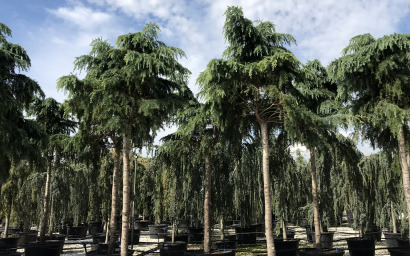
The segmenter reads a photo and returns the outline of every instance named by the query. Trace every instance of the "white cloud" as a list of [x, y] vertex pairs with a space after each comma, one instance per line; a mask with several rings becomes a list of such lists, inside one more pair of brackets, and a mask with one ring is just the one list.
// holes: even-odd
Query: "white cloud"
[[148, 16], [151, 15], [155, 18], [164, 19], [172, 19], [174, 15], [178, 15], [185, 12], [187, 9], [185, 1], [179, 1], [157, 0], [152, 0], [148, 1], [142, 0], [106, 0], [105, 3], [110, 6], [116, 9], [119, 9], [125, 13], [134, 17], [138, 19], [147, 19]]
[[114, 20], [111, 14], [99, 11], [96, 11], [90, 8], [86, 7], [81, 4], [76, 4], [78, 5], [67, 7], [61, 7], [56, 10], [48, 10], [55, 16], [64, 20], [69, 23], [74, 25], [81, 29], [89, 30], [100, 29], [104, 26], [113, 22]]
[[222, 15], [228, 5], [235, 5], [242, 6], [245, 16], [252, 20], [257, 20], [272, 21], [276, 26], [277, 31], [283, 33], [289, 33], [296, 37], [298, 43], [298, 47], [292, 47], [296, 54], [302, 61], [318, 59], [325, 65], [334, 59], [340, 56], [342, 49], [347, 46], [349, 39], [356, 35], [364, 33], [371, 33], [373, 36], [378, 37], [396, 32], [398, 24], [410, 11], [410, 2], [406, 0], [391, 1], [387, 0], [367, 1], [346, 0], [342, 1], [337, 0], [325, 1], [318, 0], [304, 1], [297, 0], [281, 1], [215, 1], [209, 0], [208, 2], [211, 6], [211, 11], [210, 15], [220, 28], [223, 23], [224, 19]]

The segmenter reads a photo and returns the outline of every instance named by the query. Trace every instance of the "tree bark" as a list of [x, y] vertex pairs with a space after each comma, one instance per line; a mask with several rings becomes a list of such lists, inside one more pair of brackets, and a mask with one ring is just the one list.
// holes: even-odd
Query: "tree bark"
[[[398, 133], [397, 137], [398, 141], [399, 157], [402, 171], [403, 185], [405, 197], [407, 208], [407, 215], [410, 216], [410, 179], [409, 170], [407, 162], [407, 160], [406, 143], [404, 135], [404, 126], [401, 126]], [[409, 222], [409, 230], [410, 228], [410, 220]]]
[[224, 232], [224, 220], [223, 216], [221, 216], [220, 221], [220, 232], [221, 238], [219, 239], [223, 240], [225, 239]]
[[130, 132], [127, 131], [123, 136], [123, 193], [122, 216], [122, 223], [121, 246], [121, 256], [127, 256], [128, 250], [128, 243], [129, 245], [128, 236], [129, 225], [130, 205], [130, 178], [129, 180], [130, 172], [130, 166], [129, 157], [131, 140], [130, 137]]
[[53, 221], [54, 211], [53, 207], [54, 205], [53, 198], [50, 194], [50, 211], [49, 222], [48, 233], [50, 237], [51, 237], [53, 230]]
[[211, 157], [209, 152], [205, 153], [205, 182], [204, 187], [205, 191], [204, 204], [204, 253], [206, 254], [210, 253], [211, 249], [211, 224], [210, 222], [211, 214], [210, 210], [211, 206], [211, 174], [212, 176], [211, 169]]
[[310, 152], [311, 171], [312, 179], [312, 192], [314, 216], [315, 237], [315, 247], [320, 250], [322, 249], [321, 242], [320, 218], [319, 213], [319, 205], [318, 198], [317, 183], [316, 168], [315, 149], [311, 147]]
[[265, 218], [265, 232], [267, 247], [268, 256], [276, 256], [273, 234], [272, 225], [272, 212], [271, 207], [272, 203], [271, 201], [270, 186], [269, 163], [269, 142], [268, 127], [268, 123], [260, 119], [259, 123], [261, 128], [262, 140], [262, 146], [263, 152], [262, 156], [263, 164], [263, 178], [264, 184]]
[[171, 238], [171, 242], [173, 243], [175, 242], [175, 238], [177, 230], [177, 227], [176, 222], [174, 219], [172, 222], [172, 229]]
[[[111, 208], [111, 212], [109, 229], [107, 233], [107, 234], [109, 241], [108, 251], [108, 255], [111, 255], [114, 249], [115, 243], [117, 240], [118, 235], [117, 228], [117, 221], [118, 199], [118, 180], [119, 182], [118, 176], [120, 160], [120, 152], [119, 148], [115, 145], [114, 146], [114, 163], [113, 176], [112, 187]], [[109, 237], [108, 235], [109, 232]]]
[[52, 157], [48, 157], [47, 162], [47, 166], [46, 179], [44, 196], [43, 203], [43, 213], [40, 224], [40, 243], [44, 243], [45, 241], [45, 235], [48, 218], [49, 213], [50, 193], [50, 184], [52, 168]]
[[394, 206], [392, 200], [391, 202], [391, 213], [392, 225], [393, 233], [397, 233], [397, 228], [395, 215], [394, 210]]
[[287, 229], [284, 219], [283, 215], [282, 218], [281, 222], [282, 226], [282, 234], [283, 232], [282, 237], [283, 239], [287, 239]]
[[7, 210], [6, 215], [5, 226], [2, 234], [3, 236], [3, 238], [7, 238], [8, 234], [8, 231], [10, 222], [10, 218], [12, 206], [12, 203], [9, 208]]

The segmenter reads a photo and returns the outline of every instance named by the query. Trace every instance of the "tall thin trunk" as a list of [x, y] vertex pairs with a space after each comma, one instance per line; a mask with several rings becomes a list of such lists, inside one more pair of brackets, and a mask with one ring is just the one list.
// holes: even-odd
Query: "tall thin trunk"
[[43, 243], [45, 242], [45, 235], [48, 218], [49, 213], [50, 195], [50, 183], [52, 168], [52, 157], [48, 157], [46, 179], [44, 196], [43, 203], [43, 213], [40, 224], [40, 242]]
[[53, 229], [53, 222], [54, 210], [54, 206], [53, 208], [54, 204], [53, 198], [50, 194], [50, 202], [51, 204], [50, 209], [49, 224], [48, 233], [50, 237], [51, 237]]
[[132, 217], [131, 230], [132, 228], [131, 235], [132, 239], [131, 240], [131, 248], [133, 251], [134, 241], [134, 234], [135, 216], [135, 204], [136, 186], [136, 180], [137, 162], [137, 158], [135, 158], [134, 164], [134, 168], [133, 185], [132, 202]]
[[319, 205], [318, 198], [317, 183], [316, 168], [316, 164], [315, 149], [311, 147], [310, 152], [311, 171], [312, 179], [312, 192], [314, 216], [315, 237], [315, 247], [320, 250], [321, 248], [322, 250], [321, 241], [320, 218], [319, 213]]
[[209, 152], [208, 151], [205, 155], [205, 182], [204, 187], [205, 191], [204, 204], [204, 253], [210, 253], [211, 249], [211, 222], [211, 208], [211, 180], [212, 176], [211, 169], [211, 157]]
[[130, 172], [130, 167], [129, 156], [131, 140], [128, 132], [123, 135], [123, 193], [122, 216], [122, 223], [121, 246], [121, 256], [127, 256], [128, 248], [129, 241], [128, 240], [129, 236], [128, 235], [129, 226], [130, 204], [130, 184], [129, 180]]
[[265, 231], [267, 247], [268, 256], [276, 256], [273, 233], [272, 224], [272, 211], [271, 207], [272, 203], [271, 201], [270, 186], [269, 163], [269, 142], [268, 127], [268, 123], [264, 121], [260, 120], [259, 123], [261, 128], [262, 140], [262, 145], [263, 153], [262, 157], [263, 165], [263, 175], [264, 187], [265, 209]]
[[[405, 127], [401, 126], [398, 133], [398, 142], [399, 156], [402, 172], [403, 181], [403, 185], [406, 203], [407, 205], [407, 215], [410, 216], [410, 178], [408, 165], [407, 160], [406, 143], [404, 135], [404, 128]], [[409, 230], [410, 228], [410, 220], [409, 222]]]
[[109, 216], [107, 219], [107, 221], [104, 226], [104, 231], [106, 232], [105, 243], [107, 244], [109, 241], [109, 222], [110, 224], [109, 220]]
[[12, 203], [9, 208], [7, 210], [6, 215], [5, 226], [2, 234], [3, 236], [3, 238], [7, 238], [8, 234], [8, 231], [10, 222], [10, 218], [12, 206]]
[[172, 222], [172, 229], [171, 238], [171, 242], [173, 243], [175, 242], [175, 238], [177, 230], [177, 227], [176, 222], [174, 219]]
[[224, 220], [223, 216], [221, 216], [220, 221], [220, 232], [221, 238], [219, 239], [223, 240], [225, 239], [224, 234]]
[[119, 149], [115, 144], [114, 149], [114, 161], [113, 178], [112, 187], [111, 208], [111, 212], [109, 229], [107, 233], [107, 236], [109, 236], [109, 239], [108, 254], [111, 255], [114, 249], [114, 246], [117, 240], [118, 235], [117, 228], [117, 221], [118, 199], [118, 183], [119, 181], [118, 176], [120, 160], [120, 151]]
[[393, 233], [397, 233], [397, 228], [395, 215], [394, 210], [394, 206], [392, 200], [391, 202], [391, 213], [392, 225]]
[[283, 232], [282, 238], [285, 239], [287, 238], [287, 231], [286, 224], [284, 220], [284, 216], [282, 216], [282, 221], [281, 219], [282, 224], [281, 222], [282, 228], [282, 234]]

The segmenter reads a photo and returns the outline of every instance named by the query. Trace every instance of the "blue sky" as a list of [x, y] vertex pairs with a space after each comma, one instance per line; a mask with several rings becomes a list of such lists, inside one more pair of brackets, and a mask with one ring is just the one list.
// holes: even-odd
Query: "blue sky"
[[[53, 97], [62, 102], [65, 98], [64, 93], [56, 90], [56, 79], [73, 71], [73, 62], [77, 56], [89, 53], [91, 40], [100, 37], [114, 44], [117, 37], [122, 34], [139, 31], [150, 21], [158, 23], [162, 31], [160, 37], [166, 44], [182, 48], [188, 57], [180, 61], [192, 72], [190, 87], [196, 94], [198, 90], [195, 81], [199, 73], [205, 69], [206, 65], [212, 58], [220, 58], [225, 46], [222, 30], [226, 6], [242, 6], [246, 17], [253, 20], [268, 20], [275, 23], [277, 32], [293, 34], [298, 44], [291, 49], [302, 62], [318, 58], [324, 66], [339, 56], [342, 50], [353, 36], [369, 32], [375, 37], [396, 33], [408, 33], [410, 29], [410, 0], [284, 0], [280, 1], [266, 0], [115, 0], [0, 0], [0, 21], [10, 27], [14, 36], [7, 41], [23, 45], [32, 60], [32, 66], [28, 74], [39, 83], [48, 97]], [[365, 145], [363, 151], [368, 150]]]

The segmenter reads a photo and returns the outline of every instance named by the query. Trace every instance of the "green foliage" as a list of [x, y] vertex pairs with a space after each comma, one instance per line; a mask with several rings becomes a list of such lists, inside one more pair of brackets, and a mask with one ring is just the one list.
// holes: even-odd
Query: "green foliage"
[[242, 9], [237, 7], [228, 7], [225, 13], [226, 19], [223, 30], [225, 37], [229, 44], [223, 55], [228, 59], [232, 59], [238, 62], [245, 63], [259, 61], [265, 56], [270, 56], [276, 54], [277, 48], [281, 48], [285, 45], [290, 45], [297, 42], [290, 34], [280, 34], [275, 31], [275, 25], [269, 21], [265, 22], [257, 21], [256, 24], [250, 20], [244, 17]]
[[393, 159], [390, 155], [382, 152], [365, 157], [363, 157], [359, 164], [359, 169], [360, 173], [359, 180], [360, 186], [356, 187], [359, 203], [361, 216], [360, 217], [360, 223], [364, 228], [364, 230], [371, 230], [372, 226], [384, 227], [388, 227], [388, 223], [391, 219], [391, 202], [397, 207], [404, 198], [400, 190], [402, 190], [402, 185], [400, 181], [401, 177], [400, 169], [394, 167], [398, 162], [398, 158]]
[[[355, 115], [357, 127], [361, 129], [365, 138], [370, 140], [376, 146], [383, 147], [388, 146], [388, 141], [386, 141], [386, 135], [390, 133], [395, 136], [400, 128], [404, 125], [408, 127], [408, 122], [410, 115], [410, 97], [408, 91], [410, 91], [410, 68], [408, 64], [410, 59], [410, 34], [395, 34], [376, 39], [369, 34], [359, 35], [351, 39], [349, 45], [343, 50], [343, 56], [330, 64], [329, 71], [334, 79], [339, 85], [338, 97], [344, 100], [352, 110]], [[387, 129], [387, 134], [380, 136], [374, 136], [384, 133]]]
[[293, 85], [294, 81], [300, 78], [300, 62], [287, 50], [283, 46], [294, 42], [293, 36], [275, 33], [273, 24], [269, 22], [260, 22], [254, 23], [244, 17], [241, 9], [236, 7], [229, 7], [226, 12], [226, 20], [224, 28], [224, 34], [229, 44], [224, 53], [225, 59], [215, 59], [210, 61], [205, 71], [200, 74], [197, 81], [201, 90], [199, 95], [209, 103], [211, 110], [218, 113], [218, 124], [236, 124], [236, 127], [247, 127], [242, 123], [249, 120], [246, 116], [255, 116], [258, 122], [279, 123], [287, 122], [287, 106], [298, 102], [292, 95], [300, 95]]
[[[7, 41], [7, 37], [11, 37], [11, 30], [4, 24], [0, 22], [0, 85], [1, 89], [0, 100], [0, 154], [2, 158], [7, 157], [11, 161], [17, 161], [23, 158], [34, 160], [39, 157], [37, 149], [32, 140], [36, 140], [42, 137], [42, 134], [34, 122], [24, 118], [24, 113], [32, 102], [34, 96], [44, 97], [44, 94], [39, 85], [33, 80], [25, 75], [19, 73], [19, 71], [28, 71], [31, 64], [30, 59], [23, 47], [19, 45]], [[0, 170], [7, 174], [10, 170]]]

